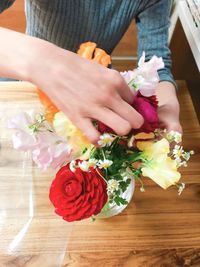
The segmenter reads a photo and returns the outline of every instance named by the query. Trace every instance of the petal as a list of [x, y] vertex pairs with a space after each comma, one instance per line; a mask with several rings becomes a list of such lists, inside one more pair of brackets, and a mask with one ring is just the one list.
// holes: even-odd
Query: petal
[[27, 130], [29, 125], [34, 122], [31, 121], [31, 120], [30, 116], [26, 113], [24, 112], [22, 112], [16, 116], [12, 118], [8, 121], [8, 128], [13, 129]]
[[20, 149], [18, 150], [26, 151], [34, 149], [37, 143], [36, 138], [34, 136], [30, 135], [23, 131], [19, 131], [12, 135], [13, 147], [16, 149]]
[[175, 161], [168, 157], [168, 158], [158, 162], [153, 162], [150, 166], [142, 168], [142, 172], [143, 176], [149, 177], [151, 179], [160, 186], [164, 189], [166, 189], [170, 186], [176, 184], [179, 180], [181, 176], [179, 172], [177, 170]]

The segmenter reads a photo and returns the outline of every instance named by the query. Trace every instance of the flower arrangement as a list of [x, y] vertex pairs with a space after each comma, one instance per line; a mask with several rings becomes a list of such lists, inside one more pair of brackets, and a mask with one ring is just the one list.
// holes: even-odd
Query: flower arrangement
[[[132, 130], [127, 136], [118, 136], [109, 127], [98, 121], [94, 121], [94, 126], [100, 131], [101, 135], [97, 146], [92, 145], [80, 130], [73, 125], [63, 112], [58, 109], [42, 91], [38, 89], [38, 94], [45, 108], [43, 113], [36, 114], [32, 112], [22, 113], [9, 120], [9, 128], [14, 129], [13, 140], [14, 148], [24, 151], [30, 151], [34, 162], [42, 169], [53, 168], [58, 170], [50, 188], [49, 196], [57, 214], [69, 222], [83, 219], [100, 215], [114, 206], [125, 208], [131, 199], [126, 197], [126, 193], [135, 180], [141, 184], [140, 191], [144, 193], [143, 177], [148, 177], [165, 190], [172, 185], [176, 186], [180, 195], [186, 185], [179, 182], [181, 176], [177, 168], [187, 166], [187, 162], [194, 151], [186, 152], [181, 145], [181, 134], [173, 131], [168, 132], [164, 129], [158, 129], [159, 124], [157, 112], [158, 103], [155, 94], [155, 89], [159, 81], [158, 70], [164, 67], [162, 59], [155, 56], [146, 63], [144, 53], [136, 70], [121, 73], [133, 93], [132, 106], [144, 117], [144, 123], [140, 129]], [[89, 42], [81, 45], [78, 54], [91, 60], [95, 60], [106, 67], [110, 64], [110, 57], [102, 50], [96, 47], [95, 43]]]

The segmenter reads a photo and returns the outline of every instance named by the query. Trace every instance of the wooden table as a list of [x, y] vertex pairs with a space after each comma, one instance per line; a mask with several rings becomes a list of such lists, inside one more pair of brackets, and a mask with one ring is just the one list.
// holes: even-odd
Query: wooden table
[[118, 216], [108, 219], [92, 221], [90, 219], [72, 224], [67, 223], [54, 214], [53, 209], [48, 200], [48, 189], [54, 174], [53, 172], [40, 172], [32, 163], [29, 155], [13, 150], [10, 141], [10, 134], [4, 124], [5, 120], [21, 110], [36, 109], [41, 107], [35, 92], [35, 87], [27, 83], [18, 82], [2, 83], [0, 85], [0, 139], [1, 143], [0, 158], [0, 263], [0, 267], [49, 267], [66, 266], [75, 267], [90, 266], [94, 267], [103, 266], [107, 267], [111, 266], [115, 267], [122, 266], [132, 267], [167, 266], [200, 266], [200, 129], [187, 91], [183, 83], [180, 98], [182, 109], [182, 122], [185, 132], [184, 146], [188, 149], [193, 149], [196, 153], [193, 157], [188, 168], [182, 171], [182, 179], [187, 185], [186, 189], [182, 195], [178, 196], [174, 188], [164, 191], [149, 180], [145, 180], [146, 192], [142, 194], [137, 186], [133, 200], [125, 211]]

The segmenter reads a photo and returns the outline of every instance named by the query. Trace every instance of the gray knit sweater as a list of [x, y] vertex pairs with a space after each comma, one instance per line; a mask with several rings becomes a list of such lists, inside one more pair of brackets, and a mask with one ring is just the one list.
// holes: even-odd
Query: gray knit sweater
[[[168, 38], [169, 16], [171, 5], [171, 0], [26, 0], [27, 34], [47, 40], [61, 47], [75, 52], [81, 43], [87, 41], [93, 41], [97, 43], [99, 47], [111, 53], [127, 29], [133, 19], [136, 19], [138, 30], [138, 56], [139, 58], [144, 50], [148, 61], [153, 55], [162, 56], [165, 63], [165, 68], [159, 71], [160, 80], [166, 80], [175, 83], [170, 70], [171, 65], [170, 52], [168, 46]], [[9, 7], [15, 0], [0, 0], [0, 12]]]

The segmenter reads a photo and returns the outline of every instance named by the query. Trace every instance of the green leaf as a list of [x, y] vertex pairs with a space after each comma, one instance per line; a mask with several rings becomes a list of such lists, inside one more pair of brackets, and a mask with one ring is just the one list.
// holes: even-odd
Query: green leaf
[[119, 182], [120, 188], [122, 191], [123, 192], [125, 192], [130, 184], [131, 180], [132, 179], [126, 179], [128, 180]]
[[84, 148], [82, 152], [83, 155], [87, 150], [87, 148]]
[[114, 201], [118, 206], [123, 205], [127, 205], [128, 203], [129, 202], [125, 199], [120, 197], [121, 196], [116, 196], [114, 199]]
[[141, 152], [137, 152], [135, 151], [128, 155], [128, 158], [127, 158], [129, 162], [134, 162], [143, 160], [143, 153]]
[[109, 202], [107, 201], [102, 210], [101, 211], [101, 212], [105, 212], [109, 210], [110, 208]]

